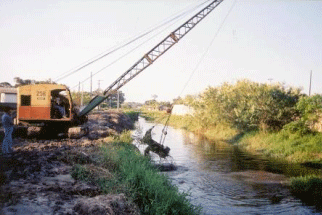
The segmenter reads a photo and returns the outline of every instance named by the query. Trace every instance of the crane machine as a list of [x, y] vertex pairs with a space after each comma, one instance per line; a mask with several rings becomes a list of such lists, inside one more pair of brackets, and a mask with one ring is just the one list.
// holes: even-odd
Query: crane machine
[[[59, 132], [65, 132], [69, 129], [69, 134], [80, 132], [82, 131], [81, 125], [86, 122], [87, 116], [91, 111], [119, 89], [139, 74], [148, 67], [174, 45], [220, 4], [224, 0], [214, 0], [171, 33], [148, 52], [125, 72], [110, 85], [105, 90], [103, 93], [94, 97], [85, 108], [80, 111], [79, 112], [73, 104], [70, 91], [67, 86], [58, 84], [43, 84], [29, 85], [18, 87], [17, 94], [17, 123], [26, 124], [30, 124], [32, 123], [45, 125]], [[53, 101], [58, 98], [60, 101], [60, 109]], [[60, 112], [63, 108], [64, 113]]]

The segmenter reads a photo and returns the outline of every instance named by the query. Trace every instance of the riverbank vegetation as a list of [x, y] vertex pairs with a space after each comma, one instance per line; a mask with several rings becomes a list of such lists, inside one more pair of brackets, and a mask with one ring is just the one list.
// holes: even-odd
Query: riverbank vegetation
[[125, 110], [122, 111], [133, 121], [131, 122], [136, 122], [138, 120], [139, 114], [141, 112], [129, 109]]
[[322, 180], [320, 176], [312, 175], [308, 176], [304, 176], [293, 178], [291, 181], [291, 189], [292, 193], [300, 198], [305, 202], [311, 205], [312, 204], [316, 206], [320, 209], [322, 209], [321, 203], [322, 185]]
[[[96, 157], [100, 167], [93, 168], [93, 166], [86, 163], [78, 163], [74, 165], [72, 175], [76, 179], [86, 181], [98, 185], [105, 194], [116, 194], [123, 193], [138, 207], [141, 214], [198, 214], [199, 209], [191, 204], [187, 198], [187, 194], [179, 192], [176, 186], [173, 186], [168, 178], [164, 175], [159, 173], [147, 157], [142, 156], [137, 148], [132, 143], [131, 132], [127, 131], [116, 137], [106, 139], [104, 144], [97, 150]], [[94, 172], [98, 169], [99, 173]]]
[[[245, 150], [252, 153], [259, 153], [285, 162], [302, 164], [321, 168], [322, 164], [322, 122], [322, 96], [318, 95], [308, 96], [302, 93], [300, 88], [287, 87], [283, 84], [278, 83], [270, 84], [263, 84], [254, 82], [247, 80], [240, 80], [233, 84], [229, 83], [225, 83], [217, 87], [209, 87], [203, 92], [195, 97], [190, 95], [183, 99], [178, 99], [179, 103], [193, 107], [195, 113], [182, 116], [171, 116], [169, 123], [175, 127], [183, 128], [193, 132], [199, 133], [212, 140], [223, 140], [238, 145]], [[144, 111], [145, 115], [158, 120], [167, 119], [166, 113]], [[306, 180], [299, 179], [303, 183], [311, 183], [310, 180]], [[296, 190], [300, 187], [294, 182], [293, 184]], [[319, 178], [313, 181], [322, 180]]]
[[[226, 83], [218, 87], [210, 87], [197, 96], [188, 96], [179, 102], [194, 107], [194, 113], [182, 116], [175, 115], [171, 115], [169, 123], [175, 127], [183, 128], [196, 133], [200, 133], [210, 139], [227, 141], [237, 144], [249, 151], [262, 153], [274, 157], [283, 159], [288, 162], [294, 163], [309, 162], [322, 162], [322, 135], [319, 131], [321, 130], [322, 96], [320, 95], [309, 96], [302, 94], [300, 88], [286, 87], [282, 84], [262, 84], [246, 80], [242, 80], [234, 84]], [[157, 111], [144, 111], [145, 115], [157, 121], [165, 122], [168, 117], [168, 113]]]

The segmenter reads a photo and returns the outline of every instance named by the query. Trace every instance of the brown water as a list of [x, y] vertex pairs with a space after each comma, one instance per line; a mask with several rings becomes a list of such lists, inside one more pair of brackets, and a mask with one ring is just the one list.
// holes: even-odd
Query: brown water
[[[195, 135], [178, 129], [174, 129], [170, 127], [164, 144], [171, 148], [170, 155], [172, 156], [163, 162], [172, 162], [179, 168], [171, 172], [165, 172], [180, 191], [190, 193], [189, 198], [192, 204], [202, 206], [202, 214], [308, 214], [321, 214], [314, 206], [307, 206], [299, 199], [293, 196], [285, 185], [291, 176], [301, 175], [316, 172], [317, 170], [270, 161], [259, 156], [251, 156], [238, 149], [238, 147], [222, 142], [210, 142]], [[146, 133], [144, 132], [156, 124], [146, 122], [143, 118], [140, 118], [138, 124], [138, 131], [136, 135]], [[156, 125], [153, 131], [154, 134], [153, 139], [159, 142], [163, 125]], [[153, 155], [155, 162], [160, 162], [160, 159]]]

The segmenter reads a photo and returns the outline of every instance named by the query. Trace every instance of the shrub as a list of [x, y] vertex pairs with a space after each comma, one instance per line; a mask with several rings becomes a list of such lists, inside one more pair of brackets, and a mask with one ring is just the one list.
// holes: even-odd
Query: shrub
[[292, 134], [297, 133], [300, 135], [304, 135], [312, 133], [311, 129], [307, 126], [305, 121], [301, 119], [300, 120], [294, 121], [287, 124], [283, 127], [283, 131], [287, 132]]
[[119, 135], [115, 137], [115, 142], [122, 143], [131, 143], [133, 139], [132, 138], [132, 132], [130, 130], [126, 130], [124, 131]]
[[300, 98], [296, 106], [297, 110], [299, 110], [304, 118], [306, 118], [310, 116], [308, 115], [314, 114], [322, 110], [322, 96], [317, 94], [318, 95], [308, 96], [304, 96]]
[[303, 96], [299, 98], [299, 100], [296, 105], [296, 109], [300, 114], [297, 120], [292, 122], [291, 122], [283, 127], [283, 131], [291, 133], [297, 133], [300, 135], [306, 135], [312, 133], [314, 133], [314, 128], [316, 123], [320, 120], [321, 116], [322, 108], [322, 96], [320, 95], [314, 95], [312, 96]]
[[311, 96], [302, 96], [296, 106], [297, 110], [301, 113], [301, 119], [300, 119], [304, 124], [305, 128], [306, 126], [308, 130], [313, 130], [317, 129], [315, 127], [317, 123], [321, 120], [322, 106], [322, 96], [320, 95], [315, 95]]
[[137, 111], [125, 111], [125, 113], [133, 122], [137, 121], [139, 116], [139, 112]]
[[200, 95], [199, 103], [195, 105], [196, 113], [200, 118], [205, 127], [213, 125], [217, 123], [226, 122], [235, 127], [243, 131], [247, 130], [258, 129], [267, 130], [265, 129], [276, 130], [281, 129], [284, 125], [288, 123], [298, 115], [298, 111], [296, 110], [295, 106], [300, 96], [300, 89], [294, 88], [287, 88], [280, 84], [262, 84], [246, 80], [242, 80], [234, 84], [225, 83], [219, 87], [210, 87]]

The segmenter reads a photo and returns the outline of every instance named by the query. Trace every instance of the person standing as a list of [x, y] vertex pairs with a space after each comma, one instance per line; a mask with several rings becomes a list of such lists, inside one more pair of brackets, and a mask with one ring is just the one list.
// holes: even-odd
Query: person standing
[[8, 109], [6, 109], [4, 114], [2, 116], [2, 124], [4, 128], [5, 134], [5, 136], [2, 145], [2, 150], [3, 154], [7, 154], [12, 153], [12, 133], [14, 128], [13, 126], [12, 119], [9, 114], [10, 110]]

